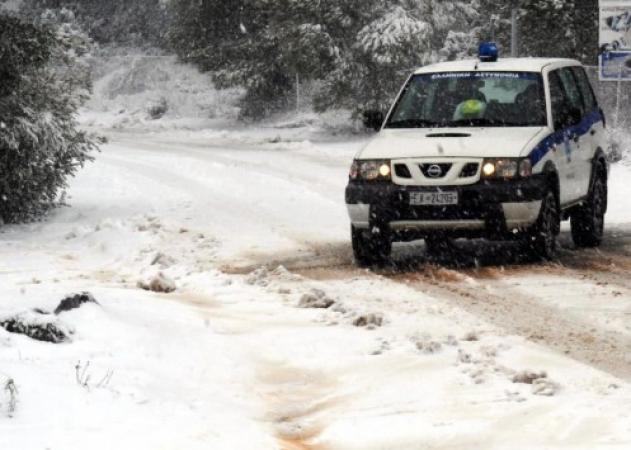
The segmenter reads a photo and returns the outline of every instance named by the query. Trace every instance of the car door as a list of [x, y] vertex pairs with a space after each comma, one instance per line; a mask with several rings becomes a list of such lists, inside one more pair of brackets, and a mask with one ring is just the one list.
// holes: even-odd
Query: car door
[[553, 153], [552, 158], [558, 171], [560, 188], [560, 204], [565, 204], [570, 203], [576, 199], [575, 195], [576, 189], [574, 185], [576, 180], [576, 175], [572, 169], [572, 156], [575, 150], [577, 143], [573, 138], [572, 130], [571, 105], [567, 94], [563, 86], [560, 76], [560, 70], [556, 70], [549, 73], [548, 77], [549, 83], [554, 131], [554, 144], [552, 148]]
[[593, 139], [589, 132], [590, 126], [581, 92], [572, 67], [566, 67], [559, 70], [559, 76], [567, 97], [570, 107], [570, 121], [568, 129], [570, 140], [574, 144], [570, 146], [571, 152], [568, 158], [568, 171], [569, 185], [572, 192], [570, 202], [579, 199], [586, 195], [586, 193], [583, 188], [585, 175], [585, 166], [592, 153], [592, 149]]
[[586, 113], [581, 130], [584, 133], [581, 139], [587, 145], [582, 145], [578, 153], [580, 165], [577, 169], [579, 177], [578, 180], [578, 188], [581, 195], [585, 196], [588, 194], [591, 177], [592, 167], [592, 161], [601, 141], [605, 139], [605, 130], [603, 120], [597, 100], [586, 73], [582, 67], [577, 66], [572, 68], [573, 73], [577, 81]]

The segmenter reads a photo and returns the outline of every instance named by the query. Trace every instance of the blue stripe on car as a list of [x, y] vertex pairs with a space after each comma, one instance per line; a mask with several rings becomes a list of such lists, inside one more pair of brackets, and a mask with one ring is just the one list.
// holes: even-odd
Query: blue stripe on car
[[540, 142], [532, 151], [529, 156], [533, 167], [544, 158], [553, 147], [564, 142], [566, 138], [570, 139], [576, 135], [582, 136], [590, 132], [593, 125], [603, 120], [602, 114], [599, 109], [597, 109], [586, 115], [580, 123], [574, 126], [559, 130], [549, 135]]

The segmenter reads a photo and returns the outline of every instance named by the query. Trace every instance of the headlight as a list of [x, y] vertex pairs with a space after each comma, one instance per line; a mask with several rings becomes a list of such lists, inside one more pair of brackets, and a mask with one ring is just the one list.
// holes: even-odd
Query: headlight
[[384, 160], [368, 160], [366, 161], [354, 161], [351, 167], [349, 175], [351, 180], [380, 181], [387, 181], [391, 180], [391, 165], [390, 161]]
[[532, 174], [532, 166], [529, 159], [502, 158], [498, 159], [486, 159], [483, 164], [482, 169], [483, 178], [516, 178], [518, 175], [523, 178], [528, 177]]

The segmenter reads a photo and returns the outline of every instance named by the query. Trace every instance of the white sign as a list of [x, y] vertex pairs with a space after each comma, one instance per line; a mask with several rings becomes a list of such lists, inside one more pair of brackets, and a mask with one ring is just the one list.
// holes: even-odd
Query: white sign
[[622, 80], [631, 81], [631, 0], [600, 0], [599, 36], [600, 54], [600, 80]]

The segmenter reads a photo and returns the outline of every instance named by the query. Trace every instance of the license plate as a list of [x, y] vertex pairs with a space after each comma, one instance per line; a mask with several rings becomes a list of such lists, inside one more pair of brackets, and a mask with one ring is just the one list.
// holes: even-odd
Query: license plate
[[458, 192], [412, 192], [410, 195], [410, 206], [433, 206], [458, 205]]

